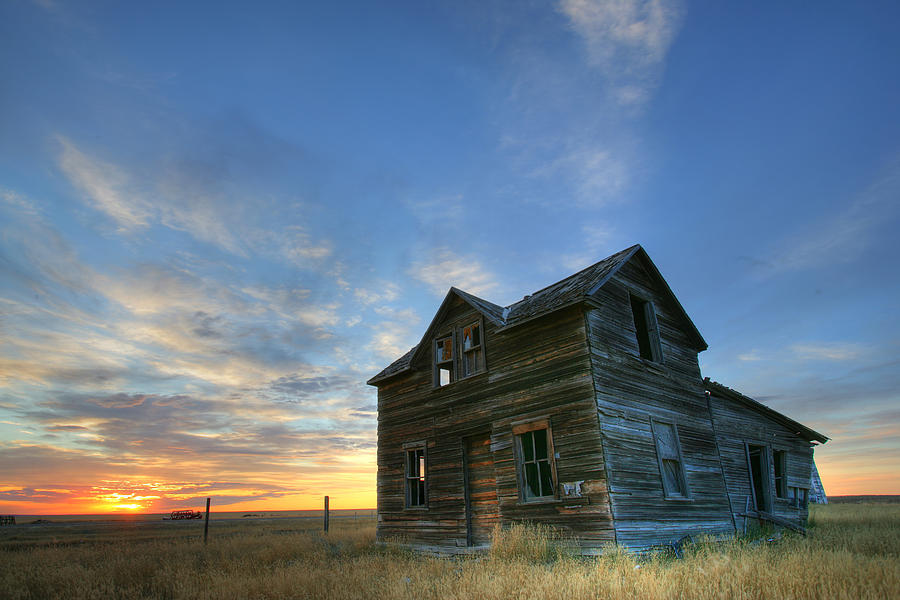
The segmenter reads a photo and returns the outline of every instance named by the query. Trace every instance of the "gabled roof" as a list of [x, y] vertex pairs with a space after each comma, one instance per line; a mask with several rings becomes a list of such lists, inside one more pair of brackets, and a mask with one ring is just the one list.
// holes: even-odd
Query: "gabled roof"
[[566, 306], [583, 301], [584, 297], [595, 292], [623, 265], [637, 252], [642, 250], [640, 245], [636, 245], [612, 255], [564, 279], [539, 290], [508, 307], [509, 311], [504, 325], [510, 327], [543, 315]]
[[694, 336], [699, 350], [706, 350], [707, 344], [649, 257], [640, 245], [635, 245], [608, 257], [568, 277], [537, 291], [506, 307], [502, 307], [454, 287], [450, 289], [419, 344], [368, 381], [370, 385], [410, 369], [411, 365], [428, 345], [426, 341], [433, 335], [433, 331], [439, 324], [448, 304], [454, 296], [460, 297], [492, 323], [505, 330], [572, 305], [578, 304], [588, 299], [607, 283], [623, 265], [636, 255], [640, 256], [649, 268], [650, 274], [660, 282], [663, 289], [668, 294], [681, 315], [689, 332]]
[[829, 438], [807, 427], [779, 412], [735, 390], [717, 382], [713, 381], [706, 377], [704, 381], [705, 389], [714, 395], [737, 402], [788, 428], [797, 435], [808, 441], [817, 441], [824, 444]]

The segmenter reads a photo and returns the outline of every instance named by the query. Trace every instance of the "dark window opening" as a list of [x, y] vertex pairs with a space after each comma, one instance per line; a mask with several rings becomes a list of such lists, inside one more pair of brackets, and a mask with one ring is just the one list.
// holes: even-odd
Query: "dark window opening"
[[788, 496], [787, 488], [786, 465], [786, 452], [782, 450], [774, 450], [774, 473], [775, 493], [778, 498], [787, 498]]
[[767, 464], [765, 447], [761, 446], [748, 445], [748, 453], [749, 467], [754, 503], [756, 510], [763, 511], [769, 511], [769, 495], [766, 486], [766, 474]]
[[406, 450], [406, 495], [407, 507], [422, 507], [426, 505], [426, 487], [425, 454], [424, 447]]
[[630, 299], [639, 351], [641, 358], [657, 362], [661, 360], [661, 353], [657, 322], [654, 308], [652, 303], [631, 295]]

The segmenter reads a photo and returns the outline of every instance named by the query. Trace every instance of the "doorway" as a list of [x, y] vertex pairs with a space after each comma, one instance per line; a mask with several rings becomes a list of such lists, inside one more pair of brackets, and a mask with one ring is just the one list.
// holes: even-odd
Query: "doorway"
[[468, 546], [488, 545], [493, 528], [499, 521], [499, 509], [493, 456], [490, 445], [490, 434], [484, 433], [463, 440], [464, 456], [466, 521], [466, 537]]
[[768, 462], [767, 450], [765, 446], [747, 444], [747, 454], [749, 473], [752, 493], [754, 501], [754, 506], [757, 511], [771, 511], [771, 501], [768, 482]]

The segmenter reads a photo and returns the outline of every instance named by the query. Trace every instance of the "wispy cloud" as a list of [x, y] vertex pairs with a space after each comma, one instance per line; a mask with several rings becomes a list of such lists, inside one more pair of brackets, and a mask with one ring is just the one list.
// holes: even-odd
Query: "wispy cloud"
[[531, 176], [537, 178], [551, 178], [562, 176], [575, 183], [573, 192], [578, 203], [583, 206], [598, 207], [620, 199], [622, 192], [629, 186], [632, 169], [629, 156], [620, 148], [616, 150], [599, 146], [595, 140], [587, 141], [569, 140], [561, 149], [558, 157], [538, 166], [531, 172]]
[[678, 0], [560, 0], [556, 5], [560, 20], [577, 43], [563, 55], [546, 51], [544, 31], [530, 31], [526, 34], [510, 33], [510, 78], [497, 120], [502, 126], [501, 147], [511, 155], [509, 162], [531, 180], [519, 195], [533, 197], [537, 203], [557, 206], [562, 202], [584, 209], [594, 209], [625, 200], [646, 160], [633, 124], [657, 89], [671, 45], [680, 27], [682, 10]]
[[408, 351], [411, 347], [417, 343], [416, 332], [421, 336], [421, 331], [415, 331], [407, 323], [392, 321], [386, 321], [376, 324], [373, 328], [374, 332], [369, 346], [374, 353], [382, 359], [390, 361], [397, 359]]
[[578, 250], [555, 258], [553, 268], [561, 266], [571, 273], [582, 269], [623, 248], [616, 246], [621, 237], [619, 232], [610, 224], [600, 221], [581, 226], [581, 237], [577, 240]]
[[879, 237], [872, 234], [876, 229], [895, 223], [900, 212], [900, 204], [896, 201], [900, 193], [900, 161], [895, 161], [883, 176], [853, 199], [845, 209], [826, 217], [815, 220], [793, 232], [772, 250], [767, 260], [755, 260], [758, 274], [766, 276], [832, 265], [848, 264], [858, 259], [870, 246], [872, 240]]
[[60, 166], [75, 186], [79, 188], [89, 202], [98, 210], [106, 214], [114, 220], [120, 228], [127, 230], [147, 226], [151, 216], [151, 211], [144, 199], [137, 195], [127, 174], [117, 166], [88, 156], [67, 139], [61, 136], [59, 140], [62, 150], [60, 157]]
[[667, 0], [560, 0], [559, 10], [569, 19], [571, 26], [583, 40], [586, 47], [589, 63], [603, 74], [611, 84], [614, 98], [622, 105], [637, 106], [645, 103], [657, 84], [667, 52], [680, 26], [682, 10], [679, 2]]
[[459, 255], [446, 247], [440, 247], [430, 252], [428, 257], [413, 264], [409, 269], [408, 274], [412, 277], [426, 284], [432, 293], [442, 296], [453, 286], [478, 295], [486, 294], [497, 288], [498, 284], [496, 276], [487, 269], [475, 255]]
[[[138, 168], [131, 168], [92, 156], [69, 139], [60, 136], [60, 168], [90, 206], [111, 218], [120, 233], [129, 233], [157, 225], [186, 233], [198, 241], [211, 244], [234, 255], [245, 258], [255, 255], [272, 257], [286, 263], [305, 268], [317, 267], [335, 252], [331, 241], [311, 234], [306, 223], [298, 222], [298, 211], [295, 205], [290, 219], [280, 220], [266, 206], [267, 202], [260, 201], [260, 211], [250, 211], [247, 199], [227, 167], [216, 163], [220, 160], [213, 153], [203, 161], [170, 159]], [[262, 140], [261, 144], [273, 143]]]
[[795, 344], [790, 347], [795, 356], [801, 359], [806, 360], [845, 361], [859, 358], [863, 352], [862, 347], [857, 344], [849, 343], [806, 343], [802, 344]]

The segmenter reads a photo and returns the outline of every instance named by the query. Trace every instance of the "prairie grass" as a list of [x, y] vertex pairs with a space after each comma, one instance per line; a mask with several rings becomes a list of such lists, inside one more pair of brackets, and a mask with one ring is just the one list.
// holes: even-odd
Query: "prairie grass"
[[809, 538], [788, 534], [773, 542], [744, 539], [715, 542], [704, 541], [685, 547], [682, 560], [668, 555], [634, 555], [612, 546], [598, 558], [582, 558], [571, 553], [571, 541], [544, 527], [519, 525], [496, 532], [492, 550], [483, 555], [453, 559], [428, 556], [374, 544], [374, 520], [333, 520], [329, 534], [312, 530], [313, 522], [241, 523], [210, 530], [210, 543], [204, 547], [196, 529], [165, 528], [156, 539], [149, 535], [115, 540], [109, 534], [101, 540], [45, 529], [54, 542], [18, 538], [5, 530], [0, 537], [0, 598], [19, 599], [159, 598], [170, 599], [204, 598], [447, 599], [505, 600], [510, 598], [585, 599], [662, 599], [765, 598], [830, 599], [900, 598], [900, 505], [814, 505]]

